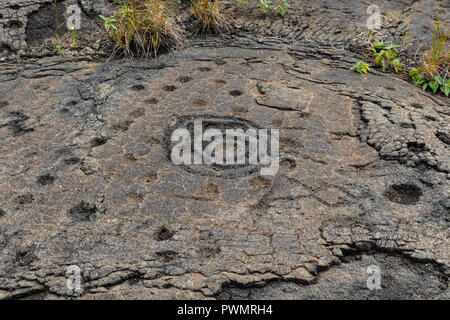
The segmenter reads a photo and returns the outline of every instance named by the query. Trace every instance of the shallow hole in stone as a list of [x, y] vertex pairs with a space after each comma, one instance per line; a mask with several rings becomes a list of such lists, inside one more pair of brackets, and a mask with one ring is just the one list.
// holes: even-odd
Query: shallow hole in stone
[[203, 186], [200, 190], [200, 194], [206, 196], [217, 196], [220, 192], [218, 188], [215, 184], [209, 183], [207, 185]]
[[12, 46], [8, 44], [4, 43], [1, 43], [0, 41], [0, 53], [6, 53], [6, 54], [16, 51], [14, 50], [13, 50]]
[[67, 158], [64, 160], [65, 164], [69, 165], [73, 165], [79, 163], [80, 161], [81, 160], [77, 157], [69, 157], [71, 158]]
[[206, 106], [207, 104], [205, 100], [201, 99], [197, 99], [193, 101], [192, 104], [194, 106], [198, 106], [196, 107], [202, 106]]
[[280, 162], [280, 166], [283, 167], [291, 169], [294, 169], [296, 166], [296, 164], [295, 160], [287, 158], [285, 159], [284, 159]]
[[416, 152], [416, 153], [424, 151], [425, 145], [426, 144], [415, 142], [408, 142], [407, 145], [409, 151]]
[[16, 252], [16, 260], [19, 264], [23, 266], [25, 265], [29, 265], [35, 260], [36, 256], [35, 256], [33, 247], [27, 247], [27, 248], [20, 250]]
[[450, 146], [450, 134], [445, 132], [438, 132], [435, 134], [438, 139], [445, 144]]
[[129, 129], [129, 127], [133, 122], [131, 117], [129, 115], [129, 118], [125, 120], [119, 122], [113, 125], [112, 126], [113, 129], [116, 130], [120, 131], [125, 132]]
[[182, 83], [186, 83], [192, 80], [193, 79], [187, 76], [182, 76], [178, 78], [178, 81]]
[[6, 215], [6, 212], [4, 210], [0, 209], [0, 218], [1, 218]]
[[224, 60], [219, 59], [214, 62], [216, 65], [223, 65], [228, 63]]
[[145, 89], [145, 86], [141, 84], [137, 84], [137, 85], [132, 86], [132, 89], [136, 91], [140, 91]]
[[268, 179], [260, 176], [253, 178], [249, 181], [252, 185], [254, 187], [258, 189], [265, 189], [269, 188], [272, 184], [271, 180]]
[[216, 256], [221, 253], [221, 249], [218, 247], [208, 247], [204, 246], [206, 247], [201, 247], [199, 250], [199, 254], [203, 257], [207, 258], [211, 258]]
[[69, 101], [66, 105], [67, 106], [74, 106], [78, 104], [79, 103], [75, 100], [73, 100]]
[[174, 232], [171, 231], [164, 226], [163, 225], [156, 233], [154, 237], [156, 241], [163, 241], [171, 239], [174, 235]]
[[280, 128], [282, 126], [283, 122], [283, 120], [281, 119], [275, 119], [272, 121], [272, 125], [277, 128]]
[[145, 109], [143, 108], [138, 108], [136, 109], [131, 112], [130, 111], [129, 118], [137, 118], [141, 117], [145, 115]]
[[401, 121], [400, 125], [402, 128], [409, 129], [415, 129], [415, 125], [414, 123], [402, 122]]
[[4, 26], [8, 29], [17, 29], [22, 27], [23, 25], [23, 23], [17, 20], [13, 20], [11, 21], [10, 21]]
[[169, 262], [175, 259], [178, 255], [178, 253], [173, 251], [169, 251], [156, 252], [156, 254], [159, 260], [161, 260], [164, 262]]
[[28, 204], [33, 202], [34, 198], [35, 197], [31, 194], [24, 194], [19, 196], [18, 195], [17, 202], [20, 204]]
[[263, 95], [267, 94], [266, 93], [261, 84], [257, 84], [257, 90], [259, 94]]
[[96, 205], [92, 205], [84, 201], [81, 201], [78, 205], [74, 207], [69, 210], [69, 215], [76, 221], [80, 221], [84, 222], [91, 221], [95, 219], [95, 214], [97, 211]]
[[243, 107], [233, 107], [232, 109], [232, 113], [236, 115], [240, 115], [248, 113], [248, 110]]
[[136, 162], [137, 160], [137, 159], [133, 154], [129, 153], [128, 153], [123, 156], [125, 160], [129, 161], [130, 162]]
[[226, 84], [227, 82], [227, 81], [220, 79], [216, 79], [212, 80], [214, 83], [219, 84]]
[[202, 72], [207, 72], [211, 71], [211, 68], [209, 67], [199, 67], [198, 70]]
[[6, 101], [2, 101], [4, 100], [0, 101], [0, 109], [4, 108], [4, 107], [8, 106], [9, 103]]
[[284, 137], [280, 138], [279, 146], [281, 147], [294, 148], [303, 146], [301, 142], [296, 138], [288, 137]]
[[130, 286], [134, 286], [138, 285], [141, 281], [138, 275], [137, 275], [135, 276], [134, 276], [128, 280], [128, 282]]
[[139, 203], [143, 201], [143, 196], [137, 193], [129, 193], [128, 195], [127, 193], [126, 199], [128, 202], [132, 202]]
[[153, 105], [158, 103], [158, 100], [155, 98], [148, 98], [150, 99], [145, 99], [144, 102], [146, 104]]
[[156, 180], [157, 178], [157, 173], [151, 170], [142, 175], [142, 181], [143, 179], [146, 183], [150, 183]]
[[231, 96], [238, 97], [236, 96], [241, 96], [243, 93], [239, 90], [233, 90], [229, 92]]
[[396, 184], [389, 187], [384, 194], [390, 201], [401, 204], [408, 205], [415, 204], [421, 199], [422, 193], [421, 189], [415, 185], [411, 184]]
[[155, 138], [152, 137], [150, 138], [146, 141], [146, 144], [150, 147], [152, 147], [158, 144], [159, 144], [159, 140]]
[[37, 183], [43, 185], [48, 185], [52, 184], [55, 180], [56, 178], [53, 176], [49, 174], [44, 174], [46, 175], [42, 175], [37, 178]]
[[103, 137], [97, 137], [91, 140], [91, 146], [94, 147], [100, 146], [105, 144], [106, 143], [108, 139]]
[[175, 86], [171, 85], [166, 85], [168, 86], [164, 86], [163, 89], [164, 91], [171, 92], [175, 91], [177, 88]]
[[411, 103], [411, 106], [415, 108], [422, 109], [423, 107], [424, 106], [419, 103]]
[[437, 121], [437, 119], [436, 118], [432, 116], [427, 115], [423, 117], [425, 118], [424, 119], [428, 120], [429, 121]]

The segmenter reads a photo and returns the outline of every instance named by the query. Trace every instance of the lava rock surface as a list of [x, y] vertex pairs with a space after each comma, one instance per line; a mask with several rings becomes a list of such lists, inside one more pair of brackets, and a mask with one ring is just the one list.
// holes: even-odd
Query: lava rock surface
[[[55, 299], [77, 298], [86, 299], [136, 298], [143, 299], [230, 299], [381, 298], [448, 299], [450, 191], [449, 99], [432, 95], [393, 75], [375, 71], [363, 77], [347, 69], [357, 60], [345, 49], [307, 40], [260, 38], [242, 33], [227, 40], [212, 38], [195, 40], [188, 47], [145, 61], [133, 60], [98, 61], [89, 56], [65, 57], [59, 56], [25, 60], [20, 63], [0, 62], [0, 298]], [[280, 130], [280, 170], [274, 177], [263, 177], [250, 169], [231, 176], [210, 174], [212, 168], [194, 170], [173, 164], [169, 154], [170, 132], [187, 119], [213, 119]], [[39, 1], [16, 1], [15, 14], [24, 27], [31, 11], [40, 9]], [[382, 289], [374, 291], [366, 289], [367, 268], [373, 264], [381, 267]], [[81, 269], [82, 290], [67, 288], [67, 267], [75, 265]], [[405, 10], [426, 1], [391, 1]], [[23, 44], [22, 26], [16, 33], [0, 33]], [[10, 9], [2, 2], [0, 10], [4, 22]]]

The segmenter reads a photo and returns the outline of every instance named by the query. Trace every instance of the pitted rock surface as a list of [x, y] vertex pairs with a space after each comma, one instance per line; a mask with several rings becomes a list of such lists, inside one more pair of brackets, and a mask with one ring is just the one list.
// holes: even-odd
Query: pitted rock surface
[[[269, 39], [262, 45], [250, 37], [237, 37], [228, 44], [213, 38], [194, 42], [190, 48], [165, 54], [153, 60], [97, 62], [88, 57], [53, 57], [16, 64], [1, 64], [0, 81], [0, 298], [144, 298], [161, 299], [184, 298], [314, 298], [329, 297], [366, 298], [449, 298], [449, 167], [450, 151], [448, 143], [449, 99], [435, 97], [398, 78], [376, 72], [363, 77], [347, 69], [355, 61], [341, 50], [306, 42]], [[172, 163], [167, 151], [168, 132], [187, 116], [243, 120], [263, 128], [280, 129], [280, 170], [274, 177], [261, 177], [257, 171], [231, 179], [188, 171]], [[383, 290], [369, 292], [364, 284], [367, 266], [379, 265], [383, 275]], [[82, 292], [67, 289], [66, 269], [73, 264], [82, 269]]]

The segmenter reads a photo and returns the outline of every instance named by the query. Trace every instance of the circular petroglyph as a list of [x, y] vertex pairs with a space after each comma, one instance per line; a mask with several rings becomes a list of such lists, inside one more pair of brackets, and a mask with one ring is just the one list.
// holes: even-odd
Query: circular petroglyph
[[[259, 170], [261, 165], [250, 160], [250, 145], [248, 137], [243, 141], [239, 142], [238, 138], [228, 135], [227, 137], [227, 130], [233, 130], [236, 132], [240, 131], [247, 135], [249, 129], [253, 129], [257, 134], [260, 127], [257, 125], [247, 120], [233, 117], [199, 116], [186, 116], [178, 119], [177, 123], [169, 129], [166, 145], [168, 150], [168, 157], [172, 162], [172, 151], [175, 146], [180, 143], [180, 140], [172, 141], [172, 136], [176, 129], [185, 129], [190, 137], [190, 151], [192, 162], [188, 164], [183, 163], [178, 166], [189, 172], [205, 176], [215, 176], [227, 178], [234, 178], [249, 175]], [[212, 163], [208, 164], [203, 158], [202, 164], [194, 164], [194, 160], [195, 148], [194, 144], [195, 136], [195, 125], [201, 123], [202, 137], [205, 132], [210, 129], [214, 129], [220, 131], [223, 142], [223, 164]], [[245, 163], [241, 164], [237, 164], [237, 156], [239, 144], [245, 145]], [[230, 145], [234, 147], [235, 163], [229, 163], [226, 158], [227, 154], [227, 149]], [[216, 139], [214, 137], [209, 141], [201, 141], [201, 150], [205, 150], [210, 143]], [[268, 130], [268, 136], [270, 142], [270, 130]], [[231, 136], [232, 142], [229, 144]]]

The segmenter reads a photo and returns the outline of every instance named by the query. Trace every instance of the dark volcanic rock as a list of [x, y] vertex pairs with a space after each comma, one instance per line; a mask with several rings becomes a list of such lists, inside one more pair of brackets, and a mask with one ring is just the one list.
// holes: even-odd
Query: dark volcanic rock
[[[347, 69], [356, 61], [343, 47], [367, 42], [367, 2], [323, 0], [294, 2], [286, 18], [237, 17], [235, 26], [254, 34], [239, 33], [226, 41], [208, 37], [194, 42], [187, 49], [171, 52], [151, 60], [97, 62], [89, 56], [33, 58], [20, 64], [0, 63], [0, 298], [125, 298], [156, 299], [208, 298], [283, 298], [448, 299], [450, 193], [449, 98], [427, 94], [417, 87], [391, 75], [374, 72], [363, 77]], [[183, 126], [191, 130], [195, 119], [201, 119], [206, 127], [233, 128], [276, 128], [280, 130], [280, 170], [274, 177], [260, 177], [260, 166], [174, 165], [170, 158], [172, 131]], [[59, 1], [55, 10], [47, 0], [18, 0], [0, 3], [0, 53], [41, 45], [56, 32], [67, 33], [64, 27], [54, 30], [64, 15], [66, 3]], [[390, 41], [403, 41], [410, 52], [427, 35], [431, 35], [432, 20], [449, 9], [443, 1], [421, 0], [373, 1], [381, 6], [386, 19], [381, 33]], [[83, 34], [96, 33], [99, 13], [108, 15], [109, 1], [78, 0], [83, 9]], [[83, 275], [82, 291], [68, 289], [66, 275], [70, 265], [79, 266]], [[381, 290], [367, 289], [368, 267], [381, 268]]]
[[[257, 6], [258, 0], [249, 0], [247, 5], [239, 5], [232, 26], [235, 31], [249, 31], [257, 34], [263, 38], [268, 36], [294, 40], [312, 40], [319, 43], [347, 46], [351, 44], [366, 44], [368, 36], [367, 22], [370, 16], [367, 10], [370, 4], [379, 5], [382, 18], [382, 29], [378, 30], [389, 41], [404, 44], [410, 54], [415, 54], [418, 48], [431, 41], [435, 21], [440, 18], [448, 19], [449, 7], [445, 1], [431, 0], [394, 0], [390, 1], [374, 0], [369, 3], [359, 0], [340, 0], [288, 1], [291, 7], [284, 18], [273, 14], [263, 16]], [[0, 44], [7, 50], [25, 49], [31, 46], [39, 46], [48, 42], [56, 46], [56, 32], [61, 38], [68, 33], [65, 24], [67, 17], [67, 7], [73, 4], [79, 5], [81, 9], [81, 28], [77, 33], [78, 42], [93, 45], [89, 35], [96, 34], [96, 38], [102, 23], [97, 15], [111, 16], [114, 8], [109, 0], [56, 0], [56, 8], [51, 4], [51, 0], [13, 0], [0, 3]], [[191, 15], [176, 11], [176, 15], [186, 26], [191, 23]], [[227, 0], [228, 6], [235, 5], [235, 0]], [[179, 10], [178, 6], [173, 10]]]
[[[448, 180], [450, 151], [444, 137], [448, 134], [448, 99], [433, 97], [409, 83], [378, 73], [361, 76], [347, 70], [353, 61], [343, 51], [307, 42], [294, 42], [272, 39], [269, 44], [238, 37], [229, 45], [212, 38], [194, 42], [191, 48], [174, 52], [149, 61], [92, 62], [89, 58], [45, 58], [28, 65], [9, 65], [0, 74], [0, 100], [5, 102], [0, 110], [0, 174], [1, 236], [0, 297], [5, 298], [23, 297], [144, 298], [448, 298], [449, 248]], [[179, 125], [200, 118], [221, 126], [248, 126], [280, 129], [280, 171], [273, 177], [260, 177], [258, 170], [236, 167], [222, 175], [223, 168], [175, 166], [169, 157], [170, 132]], [[83, 273], [82, 292], [67, 289], [65, 274], [68, 265], [78, 265]], [[375, 292], [365, 287], [365, 270], [373, 264], [381, 268], [382, 289]], [[34, 245], [32, 252], [21, 246], [25, 243]], [[173, 85], [177, 90], [164, 90]]]

